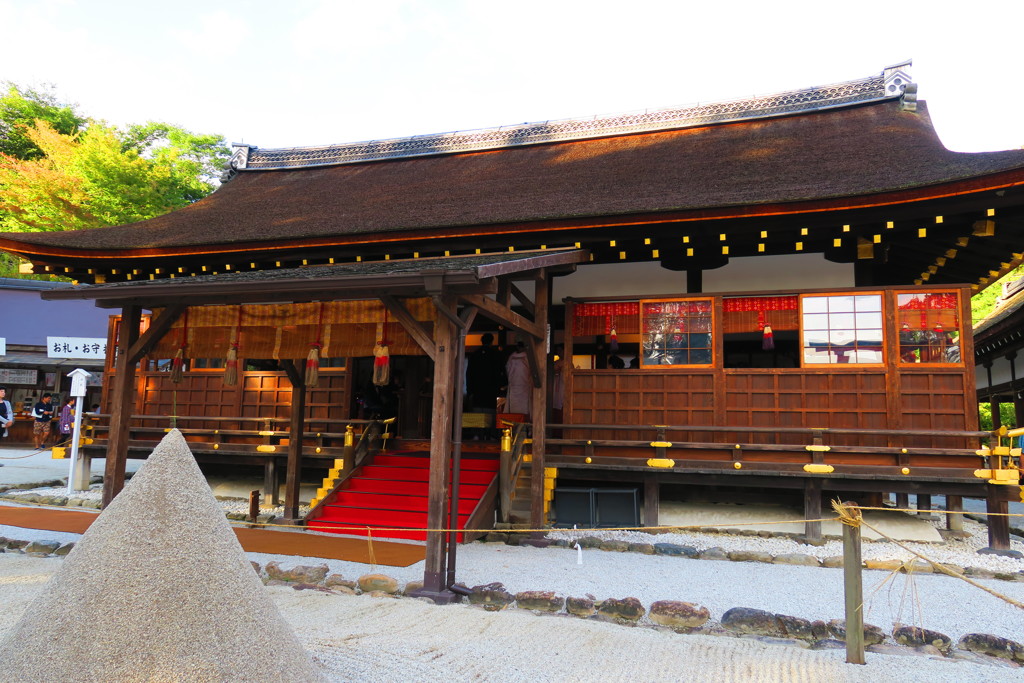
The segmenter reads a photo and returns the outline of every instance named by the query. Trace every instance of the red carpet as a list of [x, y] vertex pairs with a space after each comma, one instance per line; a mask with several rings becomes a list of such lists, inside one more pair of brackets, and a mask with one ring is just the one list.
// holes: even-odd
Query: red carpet
[[[426, 540], [429, 494], [429, 456], [425, 453], [405, 451], [378, 454], [371, 465], [362, 467], [337, 490], [328, 495], [315, 516], [307, 520], [308, 526], [316, 530], [349, 535], [366, 535], [370, 530], [375, 538]], [[465, 529], [469, 519], [496, 478], [499, 462], [495, 453], [462, 453], [458, 513], [458, 529]], [[463, 542], [463, 533], [457, 534], [457, 542]]]
[[[367, 564], [371, 563], [370, 548], [365, 539], [342, 538], [287, 531], [275, 531], [266, 529], [233, 527], [234, 531], [245, 551], [351, 561]], [[82, 534], [99, 515], [90, 512], [30, 507], [0, 506], [0, 524], [19, 527]], [[424, 559], [426, 549], [422, 546], [374, 540], [372, 547], [375, 563], [380, 565], [406, 567]]]

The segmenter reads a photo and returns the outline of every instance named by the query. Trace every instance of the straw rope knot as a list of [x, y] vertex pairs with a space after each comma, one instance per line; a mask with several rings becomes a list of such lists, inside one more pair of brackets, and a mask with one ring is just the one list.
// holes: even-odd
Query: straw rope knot
[[857, 504], [853, 502], [844, 502], [837, 500], [832, 500], [832, 507], [837, 514], [839, 519], [844, 524], [856, 528], [861, 526], [863, 522], [862, 514], [861, 510]]

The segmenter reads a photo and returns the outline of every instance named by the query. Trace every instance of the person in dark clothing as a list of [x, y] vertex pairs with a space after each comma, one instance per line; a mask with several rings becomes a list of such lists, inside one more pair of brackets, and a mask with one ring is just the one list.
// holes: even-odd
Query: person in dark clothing
[[470, 398], [469, 405], [475, 412], [487, 412], [492, 413], [496, 411], [497, 400], [502, 388], [506, 384], [505, 365], [501, 352], [493, 346], [494, 336], [490, 333], [485, 333], [481, 338], [481, 347], [471, 353], [468, 360], [466, 389]]
[[4, 437], [8, 437], [8, 428], [14, 423], [14, 412], [10, 402], [6, 398], [6, 388], [0, 386], [0, 436]]
[[36, 449], [42, 448], [50, 434], [51, 420], [53, 419], [54, 409], [52, 405], [52, 395], [49, 393], [44, 393], [40, 401], [35, 404], [32, 414], [35, 419], [33, 430], [34, 444]]

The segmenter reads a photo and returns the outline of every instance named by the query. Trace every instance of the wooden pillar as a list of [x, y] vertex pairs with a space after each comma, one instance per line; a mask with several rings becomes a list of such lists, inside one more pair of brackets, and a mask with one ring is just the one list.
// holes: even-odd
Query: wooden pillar
[[[948, 530], [955, 531], [963, 531], [963, 515], [959, 514], [946, 514], [946, 526]], [[945, 497], [946, 503], [946, 508], [947, 512], [958, 512], [963, 510], [963, 496], [956, 496], [948, 495]]]
[[[533, 529], [542, 529], [546, 526], [545, 503], [545, 455], [547, 412], [547, 338], [538, 340], [533, 338], [530, 349], [535, 359], [535, 367], [540, 369], [533, 389], [531, 401], [532, 441], [531, 484], [531, 505], [530, 524]], [[535, 282], [535, 322], [540, 329], [546, 333], [548, 325], [548, 316], [550, 301], [550, 279], [546, 271], [541, 271]], [[544, 532], [537, 531], [532, 534], [532, 544], [537, 545], [544, 537]]]
[[1009, 531], [1008, 503], [1005, 498], [1007, 486], [989, 484], [986, 502], [986, 509], [989, 514], [987, 521], [988, 525], [988, 535], [989, 547], [994, 550], [1010, 550]]
[[289, 429], [289, 440], [285, 487], [285, 500], [283, 516], [286, 523], [295, 523], [299, 521], [299, 499], [301, 478], [302, 447], [306, 401], [306, 390], [303, 377], [292, 360], [282, 360], [281, 364], [292, 386]]
[[[455, 375], [454, 368], [457, 338], [454, 323], [443, 313], [438, 315], [434, 326], [436, 351], [434, 368], [427, 525], [429, 530], [447, 528], [447, 510], [450, 487], [450, 463]], [[446, 533], [439, 531], [427, 531], [423, 589], [416, 594], [428, 597], [439, 603], [452, 601], [456, 597], [446, 590]], [[454, 315], [455, 306], [450, 297], [442, 297], [436, 305], [447, 307], [449, 314]]]
[[930, 494], [922, 494], [920, 493], [916, 495], [917, 503], [918, 515], [925, 517], [931, 517], [932, 503]]
[[643, 524], [647, 527], [659, 526], [660, 486], [657, 476], [649, 475], [644, 477], [644, 519]]
[[140, 337], [141, 308], [135, 304], [123, 307], [116, 351], [115, 374], [112, 389], [111, 418], [104, 476], [102, 506], [106, 507], [122, 489], [124, 485], [130, 425], [130, 418], [134, 404], [134, 394], [136, 375], [136, 362], [130, 357], [130, 350]]
[[270, 505], [277, 506], [279, 503], [279, 484], [276, 457], [270, 456], [265, 463], [264, 468], [264, 494]]
[[903, 493], [899, 492], [895, 494], [895, 504], [896, 508], [905, 510], [909, 508], [909, 493]]
[[820, 479], [805, 479], [804, 495], [805, 539], [810, 542], [818, 542], [822, 540], [821, 522], [811, 520], [820, 520], [822, 516], [822, 483]]
[[687, 294], [702, 293], [703, 291], [702, 270], [699, 268], [691, 268], [686, 270]]

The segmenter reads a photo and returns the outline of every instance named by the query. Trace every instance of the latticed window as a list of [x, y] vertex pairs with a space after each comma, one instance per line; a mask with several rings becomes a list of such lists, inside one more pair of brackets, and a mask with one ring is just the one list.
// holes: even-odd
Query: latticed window
[[897, 324], [899, 331], [899, 355], [901, 363], [960, 363], [961, 358], [960, 343], [959, 304], [957, 292], [930, 292], [926, 293], [897, 293]]
[[880, 294], [860, 295], [806, 295], [801, 298], [803, 360], [805, 364], [883, 364], [883, 329], [882, 298]]
[[712, 339], [712, 299], [692, 299], [684, 300], [641, 301], [641, 326], [642, 342], [641, 367], [660, 366], [707, 365], [713, 364]]

